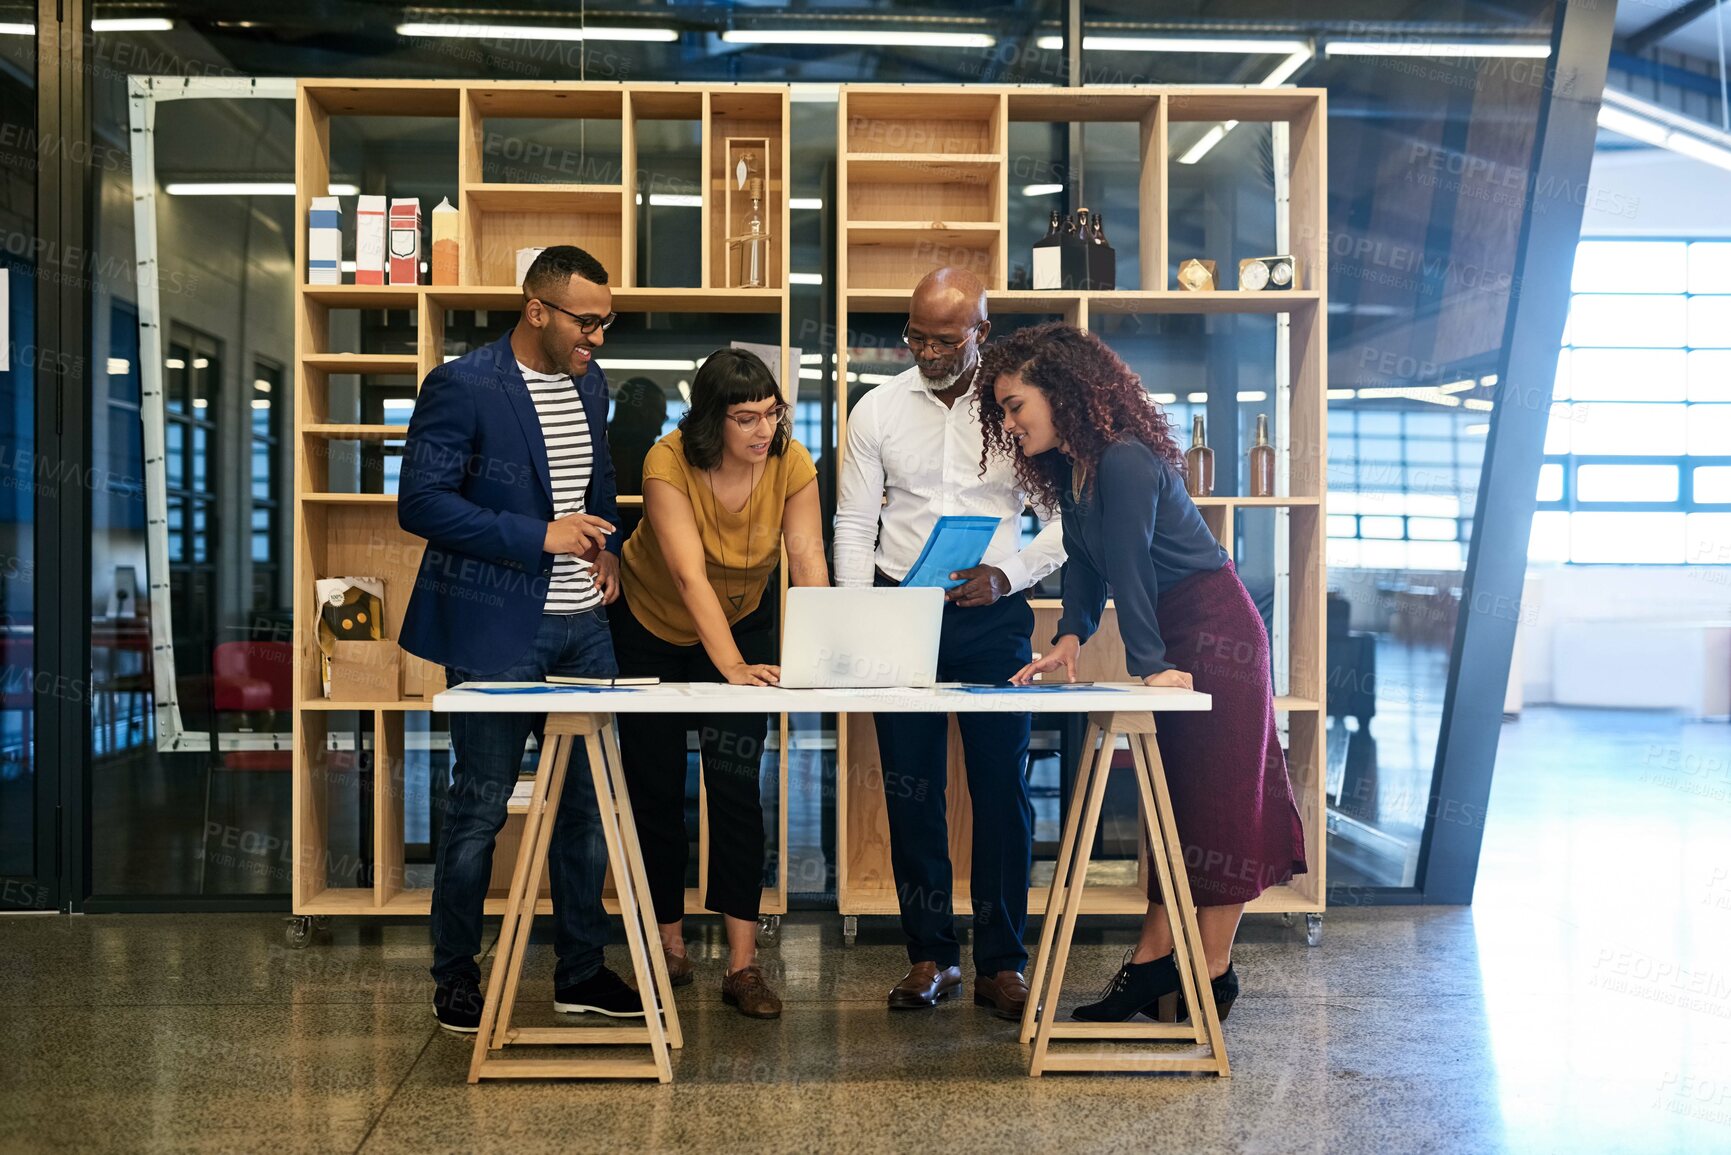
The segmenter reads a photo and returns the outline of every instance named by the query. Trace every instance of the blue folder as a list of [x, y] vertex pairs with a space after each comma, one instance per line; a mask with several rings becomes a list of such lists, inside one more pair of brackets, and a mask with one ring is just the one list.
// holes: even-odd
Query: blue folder
[[939, 518], [914, 565], [902, 582], [903, 587], [935, 587], [951, 589], [964, 583], [950, 578], [951, 573], [978, 566], [1000, 523], [1000, 519], [980, 516], [945, 516]]

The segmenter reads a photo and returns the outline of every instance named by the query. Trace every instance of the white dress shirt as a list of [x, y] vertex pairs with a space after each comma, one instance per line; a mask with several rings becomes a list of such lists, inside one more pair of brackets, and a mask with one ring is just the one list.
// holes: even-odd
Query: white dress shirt
[[989, 516], [1001, 521], [980, 563], [1002, 569], [1015, 593], [1026, 589], [1062, 566], [1065, 556], [1058, 517], [1041, 517], [1042, 529], [1026, 549], [1020, 548], [1019, 518], [1027, 504], [1009, 460], [994, 456], [983, 478], [980, 474], [983, 434], [977, 398], [972, 389], [950, 407], [930, 393], [916, 365], [872, 390], [848, 413], [846, 447], [841, 469], [834, 539], [835, 581], [840, 586], [871, 586], [874, 566], [899, 581], [912, 569], [939, 517], [951, 515]]

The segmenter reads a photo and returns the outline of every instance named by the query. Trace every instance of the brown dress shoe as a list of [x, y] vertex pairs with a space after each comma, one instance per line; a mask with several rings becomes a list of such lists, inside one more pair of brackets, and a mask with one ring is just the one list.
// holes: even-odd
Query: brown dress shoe
[[959, 990], [961, 986], [961, 973], [958, 965], [940, 969], [933, 960], [913, 964], [907, 974], [889, 993], [888, 1005], [895, 1009], [933, 1007], [942, 998]]
[[976, 975], [974, 1001], [976, 1005], [989, 1006], [998, 1018], [1018, 1021], [1022, 1018], [1030, 990], [1023, 975], [1014, 970], [1003, 970], [992, 976]]
[[687, 986], [693, 982], [694, 965], [686, 955], [676, 955], [664, 951], [664, 955], [671, 987]]
[[735, 1006], [746, 1016], [761, 1019], [775, 1019], [781, 1017], [782, 1005], [779, 999], [767, 985], [759, 967], [752, 965], [726, 975], [722, 983], [722, 996], [725, 1003]]

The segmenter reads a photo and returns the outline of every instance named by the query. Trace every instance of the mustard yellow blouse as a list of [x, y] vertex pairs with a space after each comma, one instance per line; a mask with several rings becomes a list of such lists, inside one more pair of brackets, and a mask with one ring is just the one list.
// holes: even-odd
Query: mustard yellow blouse
[[[768, 457], [764, 471], [743, 508], [734, 513], [719, 505], [706, 475], [689, 463], [684, 454], [682, 433], [677, 430], [658, 441], [643, 460], [644, 490], [651, 479], [663, 481], [684, 492], [690, 501], [703, 545], [708, 576], [730, 626], [757, 609], [779, 557], [786, 500], [816, 479], [816, 469], [808, 450], [798, 442], [790, 440], [783, 455]], [[650, 520], [646, 516], [625, 544], [621, 555], [624, 592], [633, 615], [654, 635], [674, 645], [699, 645], [700, 637], [673, 580]]]

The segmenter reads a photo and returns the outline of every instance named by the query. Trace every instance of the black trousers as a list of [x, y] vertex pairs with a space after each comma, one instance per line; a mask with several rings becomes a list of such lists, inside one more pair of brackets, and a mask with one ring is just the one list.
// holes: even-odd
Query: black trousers
[[[685, 822], [688, 732], [698, 731], [709, 831], [707, 909], [742, 919], [755, 920], [759, 915], [765, 858], [765, 835], [759, 773], [768, 725], [768, 714], [739, 715], [618, 714], [617, 720], [623, 764], [657, 922], [672, 923], [683, 917], [685, 880], [691, 845]], [[682, 646], [669, 643], [644, 628], [622, 598], [609, 607], [615, 653], [621, 676], [657, 676], [664, 682], [725, 682], [701, 644]], [[733, 636], [746, 662], [773, 664], [777, 659], [772, 592], [767, 590], [759, 607], [733, 627]]]
[[[1026, 780], [1031, 714], [963, 713], [957, 715], [973, 815], [971, 886], [974, 964], [981, 975], [1023, 969], [1028, 955], [1022, 941], [1026, 923], [1034, 814]], [[953, 883], [947, 820], [947, 715], [878, 713], [874, 717], [882, 768], [893, 868], [910, 962], [933, 961], [943, 968], [960, 964], [960, 945], [954, 929], [951, 898]], [[939, 681], [1002, 683], [1030, 660], [1033, 614], [1025, 595], [1018, 592], [985, 607], [963, 608], [947, 602], [943, 612], [937, 674]], [[894, 584], [880, 575], [877, 585]]]

